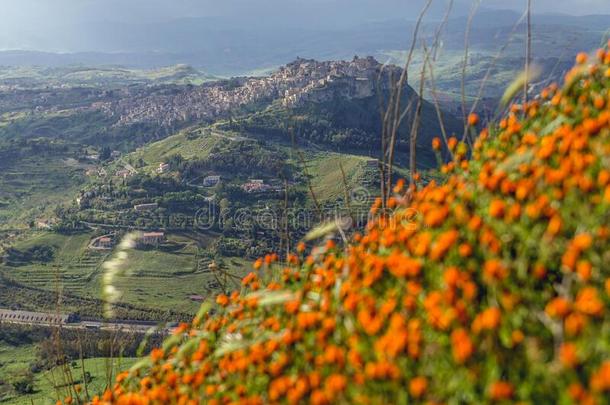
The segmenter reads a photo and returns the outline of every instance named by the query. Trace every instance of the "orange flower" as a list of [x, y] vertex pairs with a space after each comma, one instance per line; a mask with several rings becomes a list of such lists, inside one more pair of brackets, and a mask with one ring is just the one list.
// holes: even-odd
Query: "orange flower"
[[468, 125], [470, 126], [474, 126], [478, 125], [479, 121], [479, 117], [477, 114], [473, 113], [468, 115]]
[[580, 52], [576, 57], [576, 63], [580, 65], [584, 64], [587, 62], [588, 58], [588, 54], [583, 52]]
[[592, 376], [590, 381], [590, 385], [593, 390], [597, 392], [610, 392], [610, 361], [605, 361], [602, 365]]
[[421, 398], [426, 391], [428, 386], [428, 380], [424, 377], [420, 376], [412, 379], [409, 383], [409, 393], [415, 398]]
[[577, 264], [576, 271], [583, 281], [587, 281], [591, 278], [592, 272], [592, 266], [590, 262], [583, 260], [584, 261], [579, 261]]
[[441, 234], [436, 242], [432, 246], [430, 253], [430, 259], [436, 261], [442, 258], [447, 252], [456, 242], [459, 236], [459, 232], [456, 230], [450, 230]]
[[[251, 283], [255, 280], [257, 279], [257, 277], [256, 273], [252, 272], [249, 273], [249, 274], [245, 276], [242, 280], [242, 285], [245, 286], [246, 286]], [[219, 304], [224, 306], [225, 304], [224, 305], [219, 303]], [[220, 297], [221, 296], [217, 297], [220, 298]], [[217, 301], [218, 303], [218, 298]]]
[[586, 233], [582, 233], [577, 235], [574, 239], [572, 243], [573, 246], [580, 251], [584, 251], [590, 248], [593, 242], [592, 236]]
[[543, 279], [546, 275], [547, 273], [546, 269], [543, 264], [539, 263], [535, 264], [532, 270], [532, 273], [535, 278], [539, 280]]
[[460, 245], [458, 249], [458, 252], [461, 257], [469, 257], [472, 253], [472, 248], [469, 244], [465, 243], [464, 243]]
[[334, 374], [329, 376], [325, 382], [325, 391], [332, 394], [331, 397], [338, 393], [343, 391], [347, 385], [347, 380], [345, 376], [338, 374]]
[[513, 385], [507, 382], [503, 381], [498, 381], [491, 384], [489, 391], [489, 396], [491, 400], [498, 401], [507, 400], [511, 399], [514, 393], [514, 389]]
[[394, 193], [400, 193], [403, 189], [405, 185], [405, 180], [403, 179], [399, 179], [393, 189]]
[[576, 298], [574, 307], [578, 311], [588, 315], [595, 316], [602, 316], [604, 311], [604, 303], [598, 298], [598, 294], [597, 290], [593, 287], [587, 287], [579, 291]]
[[439, 151], [441, 148], [441, 141], [438, 137], [434, 137], [432, 141], [432, 147], [435, 151]]
[[139, 394], [135, 393], [128, 393], [126, 394], [121, 396], [116, 403], [118, 405], [147, 405], [149, 404], [149, 400]]
[[559, 318], [563, 318], [569, 314], [571, 307], [570, 302], [564, 298], [560, 297], [556, 297], [556, 298], [549, 302], [546, 307], [545, 311], [550, 317]]
[[562, 364], [566, 367], [570, 368], [574, 368], [579, 362], [577, 354], [576, 346], [572, 343], [565, 343], [560, 346], [559, 352], [559, 358]]
[[151, 351], [151, 355], [150, 355], [153, 361], [157, 361], [162, 360], [165, 356], [164, 350], [159, 348], [156, 348]]
[[491, 259], [486, 261], [484, 265], [483, 274], [486, 282], [491, 283], [495, 281], [504, 279], [508, 275], [508, 271], [501, 261], [497, 259]]
[[222, 294], [220, 295], [218, 295], [216, 299], [216, 303], [221, 306], [227, 306], [229, 303], [229, 299], [226, 295]]
[[474, 346], [467, 332], [463, 329], [458, 329], [453, 331], [451, 335], [452, 351], [454, 359], [458, 364], [462, 364], [468, 360], [472, 355], [474, 351]]
[[448, 146], [449, 150], [453, 151], [457, 145], [458, 144], [458, 140], [454, 137], [450, 137], [448, 140]]
[[517, 345], [524, 341], [525, 336], [524, 333], [520, 330], [514, 330], [511, 334], [511, 338], [513, 345]]
[[400, 251], [394, 251], [386, 260], [386, 265], [390, 273], [397, 277], [413, 277], [418, 275], [422, 267], [421, 263], [417, 260], [409, 257], [399, 252]]
[[367, 334], [372, 335], [377, 334], [383, 325], [384, 319], [380, 316], [376, 316], [372, 314], [366, 309], [363, 309], [358, 312], [357, 318], [360, 324]]
[[565, 318], [564, 325], [566, 332], [569, 336], [575, 336], [581, 333], [585, 326], [586, 326], [587, 318], [583, 315], [579, 313], [572, 313]]
[[568, 393], [572, 400], [576, 401], [580, 401], [585, 397], [586, 393], [586, 392], [582, 385], [578, 383], [572, 383], [568, 388]]
[[560, 232], [562, 226], [562, 222], [560, 217], [558, 215], [554, 215], [549, 222], [549, 224], [547, 230], [548, 234], [555, 236]]
[[599, 172], [597, 180], [599, 187], [603, 187], [607, 186], [610, 182], [610, 171], [603, 169]]
[[474, 319], [473, 323], [472, 328], [475, 333], [478, 333], [483, 330], [493, 330], [497, 328], [500, 324], [501, 320], [501, 313], [499, 309], [495, 307], [493, 307], [485, 310]]
[[492, 201], [489, 210], [490, 215], [495, 218], [499, 218], [503, 216], [505, 212], [506, 204], [501, 200], [497, 199]]
[[312, 392], [311, 397], [311, 401], [312, 405], [326, 405], [330, 403], [330, 402], [326, 395], [323, 391], [319, 390], [316, 390]]
[[440, 208], [435, 208], [426, 213], [424, 220], [425, 224], [432, 227], [437, 227], [443, 224], [449, 213], [449, 209], [446, 207], [438, 207]]

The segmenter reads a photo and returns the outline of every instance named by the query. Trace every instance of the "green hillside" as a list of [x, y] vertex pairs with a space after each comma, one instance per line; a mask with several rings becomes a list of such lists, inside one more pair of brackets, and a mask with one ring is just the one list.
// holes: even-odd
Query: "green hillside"
[[69, 203], [74, 197], [77, 191], [85, 182], [84, 171], [92, 165], [76, 160], [77, 150], [73, 145], [62, 142], [50, 142], [43, 139], [34, 139], [7, 145], [3, 147], [0, 140], [0, 229], [8, 227], [24, 228], [31, 222], [40, 219], [44, 220], [54, 217], [53, 209], [59, 205]]
[[[20, 73], [33, 90], [16, 90], [0, 105], [5, 110], [0, 125], [0, 223], [7, 232], [0, 236], [0, 284], [13, 290], [0, 298], [20, 308], [49, 308], [58, 292], [66, 297], [66, 310], [89, 316], [100, 316], [95, 304], [101, 299], [103, 264], [113, 253], [118, 242], [130, 232], [163, 234], [159, 243], [141, 245], [130, 253], [125, 273], [115, 281], [122, 292], [120, 313], [130, 316], [150, 319], [173, 318], [195, 311], [199, 300], [236, 286], [253, 258], [289, 248], [288, 238], [297, 240], [322, 221], [338, 215], [357, 219], [356, 229], [363, 228], [370, 204], [379, 192], [380, 113], [378, 96], [356, 97], [353, 89], [365, 89], [352, 73], [313, 89], [294, 85], [326, 65], [298, 59], [287, 78], [277, 75], [274, 86], [291, 85], [306, 99], [291, 106], [271, 90], [265, 97], [228, 110], [211, 123], [198, 118], [174, 122], [175, 111], [164, 109], [158, 122], [149, 112], [163, 109], [164, 101], [195, 98], [195, 106], [207, 106], [196, 88], [175, 83], [199, 73], [184, 65], [146, 73], [148, 79], [157, 81], [154, 87], [140, 86], [111, 90], [144, 73], [112, 68], [37, 69]], [[435, 167], [437, 162], [430, 148], [431, 139], [441, 132], [434, 105], [424, 102], [417, 145], [418, 163], [422, 171]], [[407, 177], [408, 136], [413, 115], [407, 114], [397, 139], [396, 177]], [[72, 84], [98, 83], [102, 88], [34, 89], [36, 82], [28, 74], [45, 80], [52, 76]], [[248, 92], [265, 84], [234, 79], [217, 83], [218, 91]], [[375, 60], [356, 59], [350, 62], [337, 62], [339, 67], [365, 65], [374, 70], [380, 66]], [[461, 131], [461, 123], [447, 113], [445, 127], [448, 133]], [[403, 107], [419, 99], [413, 89], [405, 88]], [[100, 250], [96, 244], [101, 237], [109, 238], [108, 246]], [[153, 120], [130, 120], [131, 115], [141, 113]], [[223, 93], [215, 106], [224, 106], [222, 97], [233, 97], [232, 93]], [[92, 103], [104, 104], [109, 110], [90, 108]], [[172, 81], [172, 86], [161, 85], [160, 81]], [[4, 80], [11, 80], [10, 72], [5, 72]]]

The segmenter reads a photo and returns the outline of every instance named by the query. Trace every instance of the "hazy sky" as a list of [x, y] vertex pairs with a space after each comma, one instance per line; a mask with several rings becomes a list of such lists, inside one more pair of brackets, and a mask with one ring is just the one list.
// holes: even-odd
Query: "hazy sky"
[[[61, 51], [87, 51], [101, 49], [122, 50], [117, 46], [104, 46], [109, 36], [131, 36], [126, 25], [134, 32], [146, 31], [135, 27], [139, 23], [174, 21], [186, 17], [224, 17], [206, 24], [223, 29], [241, 30], [254, 27], [280, 33], [282, 28], [301, 28], [311, 30], [341, 28], [361, 24], [365, 22], [415, 18], [426, 0], [0, 0], [0, 49], [19, 49]], [[563, 13], [575, 15], [590, 14], [610, 14], [610, 0], [533, 0], [535, 13]], [[481, 0], [481, 8], [510, 9], [522, 12], [527, 0]], [[449, 0], [434, 0], [427, 17], [439, 19], [443, 15]], [[466, 15], [474, 0], [455, 0], [453, 16]], [[127, 43], [120, 39], [114, 42], [120, 45]], [[179, 29], [181, 24], [174, 24], [174, 30]]]
[[[367, 19], [396, 18], [398, 14], [412, 14], [421, 7], [423, 0], [1, 0], [0, 5], [0, 24], [6, 27], [43, 26], [94, 21], [158, 21], [183, 17], [210, 16], [222, 15], [227, 16], [262, 18], [266, 15], [282, 15], [289, 17], [291, 13], [312, 18], [323, 13], [332, 13], [339, 23], [349, 20], [359, 21]], [[610, 0], [533, 0], [536, 12], [552, 12], [572, 14], [610, 14]], [[523, 10], [526, 0], [482, 0], [482, 6]], [[456, 0], [458, 10], [466, 10], [471, 1], [465, 0]], [[448, 0], [435, 0], [434, 5], [439, 12]]]

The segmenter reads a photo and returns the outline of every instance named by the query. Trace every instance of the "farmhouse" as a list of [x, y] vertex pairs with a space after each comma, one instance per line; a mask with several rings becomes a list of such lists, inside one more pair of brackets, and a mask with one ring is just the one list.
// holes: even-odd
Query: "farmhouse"
[[269, 192], [274, 190], [274, 189], [271, 185], [265, 184], [263, 180], [257, 179], [253, 179], [255, 180], [250, 180], [249, 182], [244, 184], [241, 186], [242, 190], [243, 190], [248, 193], [265, 192]]
[[108, 237], [103, 237], [98, 240], [97, 246], [102, 249], [110, 249], [113, 247], [114, 243], [112, 238]]
[[208, 187], [212, 187], [216, 185], [220, 182], [221, 178], [221, 176], [217, 175], [210, 175], [212, 176], [208, 176], [203, 179], [203, 186]]
[[53, 223], [49, 220], [45, 219], [41, 219], [36, 222], [36, 227], [39, 229], [51, 229]]
[[136, 242], [139, 247], [146, 246], [152, 246], [162, 244], [165, 240], [165, 236], [164, 232], [147, 232], [149, 233], [144, 233], [138, 238]]
[[170, 169], [170, 165], [166, 163], [160, 163], [158, 168], [156, 170], [157, 173], [160, 174], [166, 173]]
[[120, 177], [124, 179], [129, 177], [133, 175], [132, 171], [125, 169], [120, 169], [122, 170], [118, 170], [115, 174], [115, 176]]

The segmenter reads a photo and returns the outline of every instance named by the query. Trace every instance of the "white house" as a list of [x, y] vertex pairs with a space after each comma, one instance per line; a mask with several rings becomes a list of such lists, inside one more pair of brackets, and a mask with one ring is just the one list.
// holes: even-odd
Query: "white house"
[[221, 176], [217, 175], [211, 175], [213, 176], [208, 176], [203, 179], [203, 185], [206, 187], [212, 187], [216, 185], [220, 182], [221, 178]]

